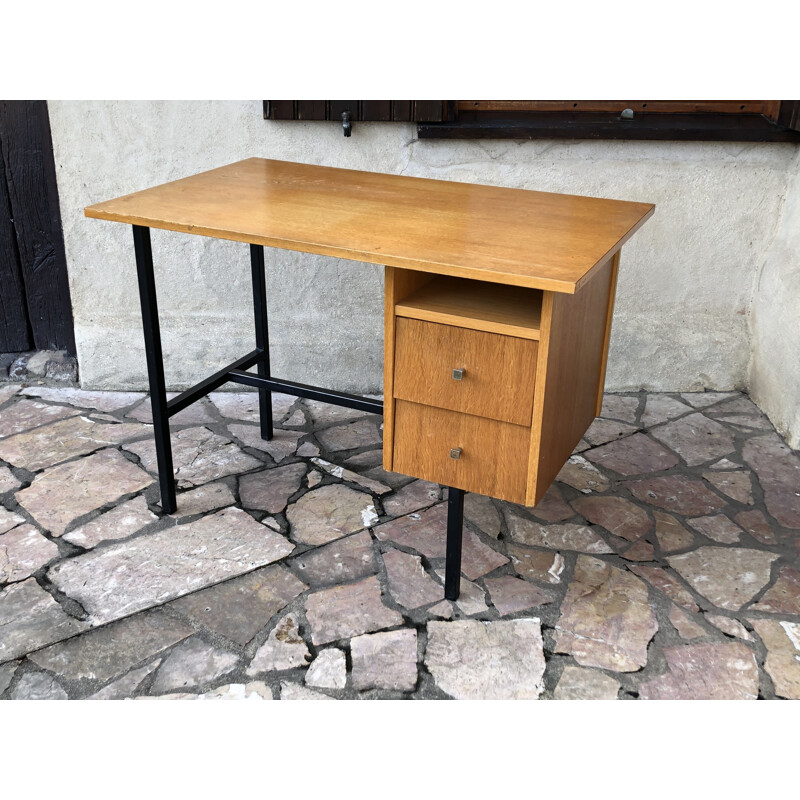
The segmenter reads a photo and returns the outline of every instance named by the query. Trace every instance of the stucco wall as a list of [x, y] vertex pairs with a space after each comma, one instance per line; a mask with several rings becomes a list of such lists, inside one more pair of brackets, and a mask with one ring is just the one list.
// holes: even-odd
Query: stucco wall
[[754, 400], [769, 416], [772, 422], [793, 448], [800, 448], [800, 153], [799, 151], [790, 170], [785, 202], [777, 224], [775, 238], [761, 260], [756, 276], [751, 316], [752, 336], [752, 355], [750, 364], [749, 391]]
[[[86, 388], [143, 388], [146, 378], [131, 235], [128, 226], [85, 219], [83, 206], [253, 155], [394, 173], [652, 202], [657, 212], [623, 250], [607, 380], [607, 389], [693, 390], [746, 388], [751, 353], [749, 314], [755, 275], [775, 237], [789, 174], [796, 161], [796, 147], [786, 144], [509, 141], [417, 141], [412, 124], [356, 124], [349, 140], [335, 124], [265, 122], [258, 102], [57, 102], [49, 103], [82, 381]], [[267, 252], [273, 370], [283, 377], [354, 391], [379, 391], [382, 380], [382, 270], [376, 266], [274, 250]], [[248, 246], [156, 231], [152, 232], [162, 317], [167, 380], [173, 388], [185, 387], [252, 347]]]

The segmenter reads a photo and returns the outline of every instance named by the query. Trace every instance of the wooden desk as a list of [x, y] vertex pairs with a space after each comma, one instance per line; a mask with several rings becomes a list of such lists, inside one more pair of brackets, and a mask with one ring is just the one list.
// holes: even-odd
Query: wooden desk
[[[464, 491], [473, 491], [532, 506], [540, 499], [599, 410], [602, 399], [620, 248], [654, 211], [654, 205], [372, 173], [253, 158], [86, 208], [86, 216], [133, 225], [162, 503], [167, 514], [176, 507], [168, 418], [230, 380], [259, 389], [262, 438], [272, 438], [271, 391], [276, 391], [384, 414], [384, 468], [448, 485], [446, 598], [458, 597]], [[263, 246], [314, 253], [386, 265], [384, 402], [274, 378], [270, 371]], [[250, 243], [256, 349], [167, 402], [149, 231], [152, 227]]]

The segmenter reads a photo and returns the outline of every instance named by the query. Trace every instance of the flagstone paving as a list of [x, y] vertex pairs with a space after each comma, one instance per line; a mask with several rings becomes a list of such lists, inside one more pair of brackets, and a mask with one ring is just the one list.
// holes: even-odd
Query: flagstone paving
[[461, 595], [455, 603], [443, 599], [447, 489], [381, 469], [381, 417], [275, 394], [276, 437], [269, 443], [260, 439], [257, 392], [216, 393], [171, 419], [178, 493], [178, 511], [165, 516], [159, 503], [149, 401], [143, 393], [0, 386], [0, 698], [5, 699], [543, 699], [800, 699], [800, 454], [787, 447], [758, 408], [741, 392], [606, 394], [601, 413], [536, 509], [477, 495], [466, 496]]

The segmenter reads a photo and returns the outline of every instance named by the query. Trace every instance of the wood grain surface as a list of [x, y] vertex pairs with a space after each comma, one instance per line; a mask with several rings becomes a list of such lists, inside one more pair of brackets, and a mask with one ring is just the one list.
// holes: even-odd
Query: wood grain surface
[[616, 251], [653, 212], [654, 205], [385, 174], [253, 158], [85, 208], [88, 217], [177, 231], [512, 285], [574, 293], [591, 276], [592, 270]]
[[[525, 503], [530, 428], [413, 403], [397, 399], [395, 409], [394, 471], [450, 486], [518, 503]], [[450, 458], [450, 449], [461, 448], [460, 459]]]
[[[517, 424], [530, 426], [531, 421], [536, 367], [537, 343], [530, 340], [410, 319], [398, 318], [396, 325], [394, 394], [396, 398]], [[461, 381], [453, 378], [453, 370], [464, 370]]]

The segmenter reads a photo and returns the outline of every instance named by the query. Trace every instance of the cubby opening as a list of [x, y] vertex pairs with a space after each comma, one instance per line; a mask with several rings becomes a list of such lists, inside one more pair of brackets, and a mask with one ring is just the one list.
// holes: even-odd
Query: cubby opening
[[404, 317], [474, 329], [539, 341], [543, 292], [541, 290], [447, 276], [436, 276], [395, 305], [395, 315]]

